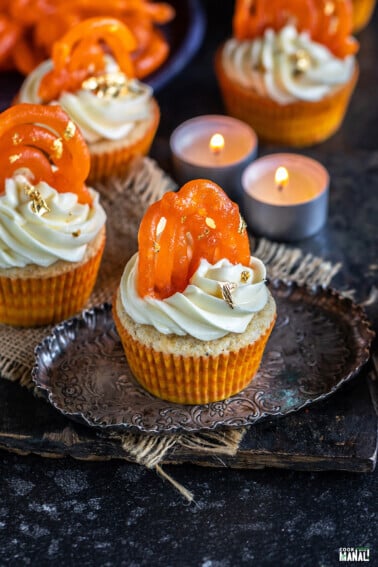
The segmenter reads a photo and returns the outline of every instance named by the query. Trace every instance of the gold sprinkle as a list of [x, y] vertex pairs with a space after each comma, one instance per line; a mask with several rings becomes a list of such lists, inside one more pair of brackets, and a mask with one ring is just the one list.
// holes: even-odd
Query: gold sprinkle
[[69, 121], [63, 134], [63, 138], [67, 141], [68, 141], [74, 137], [76, 131], [76, 127], [74, 123], [71, 121]]
[[243, 270], [240, 275], [240, 279], [241, 283], [247, 283], [250, 277], [250, 275], [249, 271], [245, 270]]
[[231, 309], [234, 309], [234, 302], [232, 296], [232, 292], [237, 288], [237, 284], [233, 282], [219, 282], [220, 287], [223, 300], [228, 304]]
[[22, 142], [22, 138], [19, 133], [16, 132], [12, 137], [12, 141], [14, 145], [18, 145]]
[[79, 229], [77, 230], [73, 232], [72, 231], [72, 236], [75, 237], [79, 237], [81, 233], [81, 230]]
[[239, 223], [238, 232], [239, 234], [243, 234], [247, 227], [247, 225], [243, 217], [240, 215], [239, 219]]
[[301, 49], [298, 49], [292, 56], [292, 60], [294, 64], [294, 74], [300, 74], [306, 72], [309, 68], [311, 64], [311, 59], [309, 55], [305, 50]]
[[21, 154], [14, 154], [9, 157], [9, 162], [12, 164], [19, 160], [21, 156]]
[[61, 159], [63, 152], [63, 142], [61, 138], [56, 138], [53, 143], [52, 150], [52, 154], [55, 159]]
[[198, 238], [199, 240], [203, 238], [209, 234], [210, 232], [211, 231], [207, 228], [205, 228], [202, 234], [198, 235]]
[[41, 195], [39, 191], [35, 189], [33, 185], [25, 183], [23, 188], [27, 196], [31, 199], [32, 203], [32, 212], [42, 217], [45, 213], [50, 212], [50, 209]]
[[330, 0], [331, 1], [327, 1], [324, 7], [324, 11], [325, 15], [329, 16], [333, 14], [335, 10], [335, 6], [334, 2]]
[[83, 81], [81, 87], [85, 90], [94, 91], [98, 86], [98, 82], [96, 78], [94, 77], [89, 77], [89, 78]]
[[110, 73], [105, 73], [101, 75], [91, 77], [83, 81], [82, 86], [83, 89], [88, 91], [100, 98], [117, 98], [126, 94], [135, 95], [141, 94], [142, 90], [136, 81], [129, 81], [124, 73], [120, 72], [112, 72]]
[[165, 217], [161, 217], [157, 225], [156, 231], [156, 235], [157, 237], [161, 235], [161, 234], [164, 230], [167, 222], [167, 220]]
[[216, 228], [216, 224], [214, 220], [212, 218], [208, 217], [206, 217], [205, 222], [206, 224], [209, 228], [214, 229]]
[[154, 240], [153, 247], [153, 251], [154, 253], [158, 253], [160, 250], [160, 245], [155, 241]]
[[181, 223], [184, 224], [186, 222], [187, 216], [185, 215], [181, 217]]

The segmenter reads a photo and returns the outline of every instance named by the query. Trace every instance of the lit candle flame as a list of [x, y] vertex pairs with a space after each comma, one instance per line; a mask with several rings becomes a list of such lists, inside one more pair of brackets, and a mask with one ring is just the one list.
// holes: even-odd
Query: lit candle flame
[[277, 188], [281, 191], [287, 185], [289, 180], [289, 176], [288, 172], [286, 168], [281, 166], [282, 167], [278, 167], [275, 173], [275, 182], [277, 186]]
[[219, 133], [216, 133], [211, 137], [209, 145], [210, 149], [213, 153], [217, 155], [218, 154], [223, 150], [225, 143], [224, 137]]

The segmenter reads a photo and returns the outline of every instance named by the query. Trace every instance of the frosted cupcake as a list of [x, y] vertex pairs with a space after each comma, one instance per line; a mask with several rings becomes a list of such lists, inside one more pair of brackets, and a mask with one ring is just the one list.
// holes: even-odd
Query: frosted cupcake
[[352, 0], [353, 12], [353, 32], [357, 33], [363, 30], [369, 23], [373, 14], [376, 3], [376, 0]]
[[234, 37], [225, 42], [216, 52], [215, 69], [225, 105], [228, 113], [250, 124], [261, 139], [268, 142], [296, 146], [304, 146], [321, 142], [337, 131], [341, 124], [358, 77], [358, 67], [354, 54], [359, 46], [350, 36], [351, 26], [351, 7], [349, 0], [327, 4], [334, 10], [327, 16], [323, 0], [309, 0], [305, 3], [286, 3], [280, 0], [276, 11], [272, 12], [272, 7], [268, 0], [258, 2], [259, 9], [252, 15], [246, 12], [247, 0], [236, 3], [234, 19]]
[[65, 319], [80, 310], [84, 305], [94, 287], [105, 243], [105, 213], [100, 204], [98, 194], [92, 189], [86, 187], [85, 178], [89, 170], [89, 154], [82, 136], [68, 116], [58, 105], [49, 107], [22, 104], [12, 107], [0, 115], [0, 136], [1, 162], [0, 189], [0, 322], [16, 326], [33, 326], [49, 324]]
[[130, 52], [136, 48], [136, 41], [126, 26], [116, 19], [110, 18], [91, 18], [80, 23], [53, 45], [52, 58], [40, 64], [26, 79], [21, 87], [17, 102], [44, 104], [59, 104], [79, 127], [88, 145], [91, 157], [91, 167], [88, 182], [94, 181], [125, 172], [131, 159], [138, 155], [144, 155], [148, 153], [159, 124], [160, 114], [158, 105], [149, 86], [136, 79]]
[[247, 231], [236, 204], [232, 203], [220, 187], [208, 180], [195, 180], [186, 184], [176, 193], [168, 193], [148, 209], [141, 223], [138, 236], [139, 250], [126, 265], [114, 302], [113, 315], [131, 371], [142, 386], [157, 397], [179, 403], [192, 404], [206, 403], [226, 398], [242, 390], [257, 372], [265, 346], [274, 324], [276, 313], [275, 303], [265, 283], [265, 266], [256, 258], [251, 258]]

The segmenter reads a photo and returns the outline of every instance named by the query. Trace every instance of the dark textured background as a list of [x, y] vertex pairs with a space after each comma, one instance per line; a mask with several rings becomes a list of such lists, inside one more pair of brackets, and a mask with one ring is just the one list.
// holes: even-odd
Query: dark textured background
[[[0, 565], [33, 565], [165, 566], [233, 567], [240, 565], [266, 565], [325, 566], [338, 565], [338, 547], [370, 545], [371, 565], [378, 565], [376, 504], [377, 498], [377, 473], [355, 474], [339, 472], [295, 472], [276, 469], [246, 471], [185, 466], [166, 466], [166, 471], [195, 494], [195, 504], [188, 505], [174, 489], [154, 473], [136, 465], [119, 461], [83, 463], [70, 458], [55, 460], [9, 454], [0, 452]], [[378, 18], [376, 13], [374, 20], [359, 36], [361, 76], [344, 124], [340, 131], [328, 141], [303, 153], [314, 156], [330, 168], [332, 181], [329, 222], [323, 231], [299, 246], [334, 261], [341, 261], [344, 267], [333, 283], [341, 289], [355, 289], [358, 302], [364, 300], [377, 280], [377, 259], [378, 115], [377, 94]], [[203, 1], [208, 24], [203, 45], [185, 69], [156, 94], [162, 110], [162, 121], [152, 152], [164, 169], [170, 169], [168, 138], [173, 129], [184, 120], [199, 114], [222, 113], [223, 109], [212, 66], [215, 48], [230, 32], [233, 1]], [[11, 96], [18, 78], [5, 75], [1, 84], [3, 97]], [[368, 312], [377, 330], [377, 305], [369, 308]], [[278, 148], [260, 147], [261, 154]]]

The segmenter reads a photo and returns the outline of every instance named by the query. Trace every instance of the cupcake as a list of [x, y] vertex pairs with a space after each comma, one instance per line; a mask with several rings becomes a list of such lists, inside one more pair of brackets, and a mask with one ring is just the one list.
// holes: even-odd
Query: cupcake
[[150, 206], [142, 220], [138, 235], [139, 250], [127, 263], [114, 299], [113, 316], [131, 370], [137, 381], [148, 391], [159, 398], [183, 404], [202, 404], [224, 399], [242, 390], [252, 380], [258, 369], [263, 352], [276, 318], [275, 302], [265, 283], [265, 268], [261, 260], [251, 257], [247, 229], [237, 207], [219, 186], [209, 180], [193, 180], [184, 185], [179, 191], [166, 193], [161, 200]]
[[90, 18], [79, 23], [54, 44], [52, 58], [43, 62], [29, 74], [22, 85], [17, 98], [17, 102], [39, 104], [59, 104], [79, 127], [88, 145], [91, 158], [91, 166], [88, 181], [93, 182], [110, 176], [124, 173], [133, 157], [147, 154], [154, 138], [160, 119], [160, 110], [150, 87], [136, 79], [130, 52], [135, 49], [136, 43], [134, 37], [126, 26], [115, 18]]
[[215, 58], [215, 70], [226, 109], [229, 114], [250, 124], [262, 141], [292, 146], [307, 146], [323, 141], [335, 133], [342, 123], [348, 104], [358, 78], [358, 66], [354, 56], [359, 45], [350, 35], [352, 19], [350, 0], [337, 0], [330, 2], [323, 0], [307, 0], [303, 2], [290, 2], [279, 0], [273, 4], [270, 0], [259, 0], [253, 13], [248, 11], [249, 0], [237, 0], [233, 22], [233, 36], [218, 48]]
[[0, 180], [0, 322], [16, 326], [28, 327], [54, 323], [72, 315], [83, 307], [94, 287], [105, 243], [105, 213], [99, 202], [99, 193], [85, 186], [85, 179], [89, 171], [90, 163], [89, 153], [81, 134], [69, 117], [58, 105], [48, 106], [21, 104], [12, 107], [0, 114], [1, 175]]
[[353, 33], [358, 33], [359, 32], [368, 25], [373, 14], [376, 2], [376, 0], [352, 0], [353, 12]]

